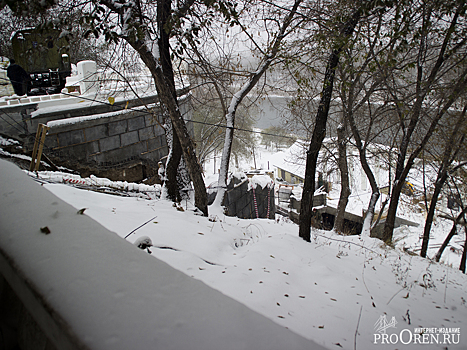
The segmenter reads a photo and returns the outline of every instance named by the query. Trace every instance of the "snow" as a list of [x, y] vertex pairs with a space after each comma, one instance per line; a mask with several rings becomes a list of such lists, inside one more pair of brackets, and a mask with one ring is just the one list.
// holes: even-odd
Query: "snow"
[[15, 140], [10, 139], [6, 139], [0, 136], [0, 146], [6, 146], [15, 145], [19, 145], [19, 142]]
[[[73, 206], [77, 210], [85, 208], [84, 216], [91, 218], [131, 243], [151, 242], [151, 255], [138, 250], [134, 257], [128, 252], [121, 256], [122, 261], [134, 266], [133, 259], [146, 255], [137, 270], [150, 273], [149, 259], [161, 260], [188, 276], [200, 281], [270, 319], [279, 325], [331, 349], [359, 349], [453, 349], [467, 349], [467, 298], [466, 294], [467, 276], [458, 270], [460, 255], [459, 249], [446, 249], [441, 264], [409, 254], [404, 250], [419, 252], [423, 229], [424, 215], [416, 211], [415, 205], [403, 197], [397, 214], [420, 224], [416, 227], [401, 226], [394, 231], [395, 248], [385, 246], [377, 239], [361, 236], [340, 236], [331, 231], [312, 229], [312, 243], [307, 243], [298, 237], [298, 226], [279, 216], [275, 220], [259, 219], [247, 220], [224, 216], [221, 210], [214, 212], [210, 206], [210, 219], [195, 215], [193, 202], [187, 201], [176, 207], [165, 200], [115, 196], [69, 186], [73, 182], [60, 180], [60, 173], [39, 173], [43, 187]], [[382, 316], [387, 316], [388, 323], [395, 316], [396, 328], [388, 328], [386, 334], [420, 334], [420, 328], [436, 328], [436, 335], [448, 328], [459, 329], [461, 338], [458, 344], [425, 344], [418, 337], [420, 344], [405, 345], [399, 342], [389, 345], [375, 344], [375, 337], [380, 336], [374, 326]], [[437, 218], [433, 225], [429, 256], [433, 255], [452, 225], [449, 221]], [[367, 207], [372, 192], [368, 190], [352, 194], [349, 209], [358, 214]], [[272, 162], [280, 152], [268, 152], [263, 149], [257, 152], [258, 164]], [[105, 265], [120, 261], [114, 255], [100, 251], [102, 258], [97, 264]], [[144, 312], [140, 319], [134, 319], [130, 323], [146, 329], [149, 315]], [[115, 270], [106, 280], [114, 288], [121, 277]], [[82, 279], [69, 284], [83, 285], [94, 279], [82, 271]], [[455, 238], [452, 247], [460, 247], [465, 239], [464, 232]], [[338, 186], [329, 195], [328, 203], [338, 200]], [[94, 183], [115, 186], [102, 179], [93, 178]], [[32, 241], [26, 253], [33, 255], [36, 242]], [[145, 188], [129, 184], [125, 187], [144, 192]], [[216, 176], [208, 173], [205, 183]], [[83, 238], [82, 245], [92, 245]], [[112, 318], [119, 318], [116, 310]], [[289, 149], [281, 154], [291, 154]], [[111, 296], [113, 302], [121, 303]]]
[[[176, 270], [105, 229], [91, 218], [101, 212], [104, 216], [106, 225], [126, 234], [134, 228], [133, 224], [143, 218], [145, 222], [154, 216], [154, 210], [160, 211], [158, 217], [178, 220], [171, 224], [165, 220], [152, 221], [130, 236], [132, 242], [142, 237], [141, 232], [148, 231], [155, 250], [177, 254], [176, 250], [158, 249], [170, 230], [177, 235], [194, 238], [187, 241], [199, 247], [203, 245], [203, 236], [190, 230], [194, 225], [203, 226], [206, 237], [211, 234], [206, 227], [210, 222], [189, 212], [179, 212], [167, 202], [143, 201], [138, 198], [118, 197], [82, 190], [62, 184], [50, 184], [42, 186], [26, 176], [13, 164], [0, 159], [0, 219], [2, 230], [0, 237], [0, 267], [3, 273], [5, 257], [13, 257], [12, 269], [26, 274], [27, 284], [40, 294], [29, 294], [26, 302], [39, 296], [39, 302], [57, 322], [48, 322], [49, 326], [59, 323], [66, 332], [72, 330], [72, 345], [57, 348], [120, 349], [213, 349], [289, 349], [320, 348], [313, 343], [277, 325], [233, 300]], [[183, 259], [192, 260], [196, 267], [213, 266], [188, 251], [179, 253]], [[78, 211], [45, 189], [56, 192], [85, 211]], [[234, 249], [224, 244], [225, 239], [218, 239], [218, 246], [229, 252]], [[57, 338], [56, 329], [47, 327], [50, 336]], [[172, 242], [166, 241], [164, 247], [171, 247]], [[48, 227], [48, 234], [41, 228]], [[177, 248], [187, 248], [183, 244]], [[184, 218], [188, 219], [185, 227]]]
[[251, 179], [250, 181], [251, 187], [256, 188], [258, 184], [261, 188], [271, 187], [274, 185], [274, 181], [267, 175], [254, 175]]
[[126, 181], [112, 181], [105, 178], [101, 178], [91, 175], [90, 177], [84, 178], [78, 175], [61, 172], [49, 171], [43, 171], [36, 174], [32, 173], [29, 173], [36, 178], [49, 183], [67, 183], [75, 185], [84, 186], [88, 189], [108, 189], [118, 191], [121, 195], [124, 191], [125, 196], [135, 196], [145, 198], [153, 199], [160, 195], [161, 191], [161, 185], [150, 185], [133, 183], [129, 183]]
[[[263, 219], [245, 220], [222, 216], [209, 220], [192, 214], [192, 204], [188, 202], [184, 211], [179, 211], [166, 201], [116, 197], [81, 190], [60, 184], [46, 184], [44, 187], [77, 208], [87, 207], [86, 214], [122, 237], [156, 214], [158, 219], [129, 235], [128, 241], [135, 242], [142, 237], [152, 240], [152, 255], [190, 276], [203, 282], [289, 329], [328, 348], [353, 349], [358, 319], [357, 349], [375, 349], [374, 338], [375, 330], [374, 325], [381, 315], [395, 316], [398, 323], [397, 333], [406, 328], [415, 334], [415, 328], [428, 327], [444, 328], [449, 327], [460, 328], [464, 332], [467, 315], [465, 286], [467, 277], [454, 268], [404, 253], [400, 241], [395, 249], [384, 246], [378, 239], [355, 236], [338, 236], [332, 232], [312, 230], [313, 240], [309, 244], [299, 238], [297, 226], [279, 217], [275, 221]], [[419, 229], [404, 227], [396, 231], [395, 240], [409, 234], [418, 240]], [[467, 338], [461, 335], [461, 343], [453, 348], [466, 349]], [[426, 345], [417, 344], [406, 348], [415, 349], [427, 349]], [[444, 344], [429, 345], [430, 349], [442, 349]], [[378, 344], [377, 348], [393, 348]]]
[[76, 117], [68, 118], [64, 119], [54, 120], [47, 122], [47, 126], [50, 127], [55, 127], [59, 126], [70, 125], [83, 122], [86, 121], [98, 119], [103, 118], [108, 118], [126, 113], [128, 111], [124, 110], [120, 110], [118, 111], [112, 112], [93, 115]]
[[306, 146], [303, 142], [297, 141], [290, 147], [284, 150], [274, 153], [268, 154], [268, 159], [273, 166], [278, 167], [303, 178], [305, 177], [305, 168]]

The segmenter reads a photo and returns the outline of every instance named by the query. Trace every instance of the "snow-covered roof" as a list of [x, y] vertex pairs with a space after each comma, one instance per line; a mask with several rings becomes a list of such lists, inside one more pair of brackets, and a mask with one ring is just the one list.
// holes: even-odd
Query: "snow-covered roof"
[[306, 147], [302, 141], [297, 141], [289, 148], [283, 151], [280, 151], [270, 156], [270, 162], [276, 167], [287, 171], [300, 177], [304, 178], [305, 174], [305, 163]]

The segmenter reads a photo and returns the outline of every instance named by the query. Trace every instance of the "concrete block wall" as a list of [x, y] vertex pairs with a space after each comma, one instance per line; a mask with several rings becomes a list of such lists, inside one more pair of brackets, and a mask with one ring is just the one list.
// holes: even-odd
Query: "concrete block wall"
[[[25, 149], [32, 150], [38, 125], [47, 124], [51, 126], [45, 141], [44, 154], [59, 164], [67, 165], [80, 171], [89, 174], [88, 170], [92, 173], [118, 180], [139, 181], [157, 172], [157, 162], [168, 154], [168, 149], [164, 130], [161, 125], [162, 119], [160, 108], [152, 103], [157, 100], [157, 96], [148, 96], [141, 99], [117, 102], [113, 105], [102, 103], [89, 103], [83, 100], [82, 104], [76, 102], [55, 108], [43, 108], [36, 103], [29, 103], [24, 105], [3, 107], [0, 113], [4, 115], [0, 122], [0, 132], [10, 137], [24, 140]], [[191, 120], [190, 95], [183, 95], [179, 101], [182, 114], [186, 120]], [[114, 169], [123, 169], [121, 173], [125, 173], [124, 169], [140, 165], [140, 175], [130, 178], [125, 175], [120, 175]], [[193, 123], [187, 123], [189, 131], [193, 135]], [[144, 109], [135, 107], [142, 104], [153, 107]]]
[[78, 162], [83, 165], [106, 167], [112, 167], [140, 160], [146, 160], [156, 163], [163, 157], [167, 155], [168, 151], [164, 131], [160, 125], [162, 118], [158, 109], [153, 109], [151, 115], [146, 111], [127, 110], [117, 114], [104, 115], [98, 118], [82, 121], [72, 124], [66, 124], [52, 125], [48, 132], [45, 142], [46, 149], [45, 153], [55, 159], [73, 162]]

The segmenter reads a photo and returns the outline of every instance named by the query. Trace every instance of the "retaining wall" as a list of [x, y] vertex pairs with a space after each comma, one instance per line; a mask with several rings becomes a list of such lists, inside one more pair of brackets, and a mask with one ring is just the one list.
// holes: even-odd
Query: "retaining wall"
[[[27, 101], [23, 104], [0, 107], [0, 133], [24, 141], [25, 149], [32, 150], [38, 124], [46, 124], [50, 127], [45, 140], [43, 153], [53, 161], [77, 170], [84, 176], [91, 174], [107, 177], [113, 180], [139, 181], [157, 174], [157, 162], [168, 154], [168, 149], [164, 130], [161, 125], [162, 119], [160, 108], [153, 103], [157, 96], [149, 96], [143, 99], [116, 102], [114, 105], [92, 102], [77, 97], [68, 97], [68, 103], [52, 104], [53, 100], [37, 103]], [[190, 96], [186, 95], [179, 99], [181, 113], [187, 121], [191, 120]], [[187, 122], [188, 131], [193, 134], [193, 125]], [[142, 104], [150, 105], [147, 107], [134, 107]], [[51, 106], [43, 105], [50, 102]]]

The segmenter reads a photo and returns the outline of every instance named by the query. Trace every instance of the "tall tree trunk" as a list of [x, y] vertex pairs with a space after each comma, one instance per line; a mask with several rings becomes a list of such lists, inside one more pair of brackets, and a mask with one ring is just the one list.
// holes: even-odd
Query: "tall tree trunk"
[[337, 208], [337, 211], [334, 223], [334, 230], [337, 232], [342, 233], [344, 229], [344, 221], [345, 211], [351, 191], [349, 183], [349, 174], [347, 156], [347, 149], [346, 126], [347, 124], [345, 116], [340, 124], [337, 129], [338, 141], [338, 165], [340, 173], [341, 187], [340, 196]]
[[[172, 63], [170, 53], [170, 38], [168, 24], [171, 14], [171, 0], [158, 0], [157, 13], [159, 35], [158, 42], [161, 64], [163, 81], [156, 82], [157, 89], [162, 101], [167, 108], [171, 117], [173, 127], [175, 132], [173, 134], [173, 165], [178, 175], [180, 163], [180, 160], [183, 155], [187, 167], [194, 187], [195, 195], [195, 206], [206, 216], [208, 215], [207, 202], [207, 195], [203, 177], [202, 176], [202, 169], [197, 159], [194, 149], [194, 145], [189, 135], [178, 105]], [[175, 181], [177, 188], [177, 197], [181, 197], [180, 192], [184, 184], [180, 176], [176, 176]], [[166, 167], [169, 168], [169, 163]]]
[[157, 13], [159, 32], [159, 37], [157, 45], [157, 55], [148, 47], [148, 42], [135, 35], [125, 37], [129, 44], [136, 50], [154, 78], [160, 101], [170, 117], [174, 131], [180, 142], [181, 148], [193, 185], [195, 193], [195, 206], [206, 216], [208, 215], [207, 200], [207, 195], [202, 173], [202, 169], [197, 159], [194, 149], [194, 145], [180, 111], [176, 95], [172, 65], [170, 55], [169, 35], [166, 26], [168, 20], [171, 12], [171, 0], [158, 0]]
[[372, 194], [363, 220], [362, 235], [370, 236], [371, 225], [373, 218], [375, 210], [376, 204], [380, 196], [379, 188], [375, 177], [368, 162], [366, 154], [366, 149], [368, 142], [363, 143], [352, 113], [349, 113], [347, 116], [352, 133], [355, 140], [356, 145], [359, 152], [359, 159], [365, 174], [370, 184], [372, 190]]
[[[466, 268], [467, 250], [467, 226], [464, 226], [465, 237], [465, 241], [464, 243], [462, 256], [459, 268], [463, 273], [466, 273]], [[464, 221], [466, 222], [465, 218], [464, 216]]]
[[339, 61], [340, 54], [349, 36], [351, 36], [361, 16], [362, 9], [358, 9], [348, 21], [344, 25], [339, 36], [334, 44], [334, 48], [329, 57], [325, 74], [321, 99], [319, 104], [314, 128], [306, 159], [305, 180], [302, 195], [299, 220], [299, 236], [310, 243], [311, 239], [310, 235], [312, 214], [313, 198], [315, 187], [315, 181], [317, 160], [322, 143], [325, 136], [330, 103], [332, 96], [335, 71]]

